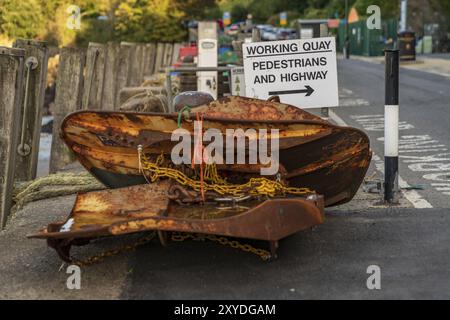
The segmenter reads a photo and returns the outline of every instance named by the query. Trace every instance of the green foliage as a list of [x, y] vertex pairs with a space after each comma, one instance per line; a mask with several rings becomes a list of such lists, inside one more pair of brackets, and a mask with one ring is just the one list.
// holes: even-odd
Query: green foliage
[[388, 18], [397, 17], [399, 16], [399, 4], [397, 1], [387, 0], [357, 0], [354, 5], [357, 10], [359, 15], [362, 16], [367, 16], [367, 15], [366, 11], [368, 6], [373, 5], [378, 5], [381, 9], [382, 14], [384, 19]]
[[231, 8], [231, 16], [233, 21], [245, 21], [248, 13], [248, 9], [243, 5], [241, 4], [237, 4]]
[[43, 31], [45, 22], [40, 6], [37, 0], [29, 0], [25, 1], [21, 0], [0, 0], [0, 33], [7, 35], [10, 38], [33, 38], [40, 34]]
[[248, 8], [249, 13], [251, 13], [253, 17], [253, 21], [259, 23], [264, 23], [268, 20], [270, 16], [271, 16], [278, 11], [277, 10], [276, 1], [270, 0], [260, 0], [256, 1], [252, 1]]
[[[345, 0], [0, 0], [0, 38], [12, 39], [19, 38], [37, 38], [44, 39], [54, 44], [63, 45], [73, 44], [86, 45], [89, 41], [104, 42], [112, 40], [118, 41], [122, 40], [138, 42], [149, 41], [180, 41], [186, 39], [187, 31], [184, 26], [186, 21], [191, 20], [216, 19], [221, 18], [224, 11], [229, 11], [233, 22], [244, 21], [250, 12], [255, 23], [271, 23], [275, 25], [279, 24], [279, 13], [283, 11], [288, 12], [288, 23], [298, 18], [344, 18]], [[435, 12], [439, 13], [439, 22], [446, 30], [450, 25], [450, 0], [410, 0], [408, 4], [409, 10], [409, 22], [414, 29], [420, 28], [421, 22], [415, 22], [411, 15], [414, 10], [418, 12], [416, 16], [423, 12], [429, 21], [435, 16]], [[389, 0], [348, 0], [349, 8], [354, 6], [362, 17], [367, 15], [366, 10], [369, 5], [379, 5], [381, 9], [382, 19], [395, 18], [399, 16], [399, 1]], [[65, 9], [73, 3], [81, 8], [81, 30], [72, 30], [67, 28], [66, 23], [69, 16]]]
[[[182, 21], [185, 16], [176, 4], [169, 0], [150, 0], [146, 1], [134, 0], [127, 0], [119, 5], [115, 12], [114, 37], [116, 39], [131, 41], [182, 41], [187, 34], [182, 25]], [[183, 8], [187, 8], [185, 3]]]

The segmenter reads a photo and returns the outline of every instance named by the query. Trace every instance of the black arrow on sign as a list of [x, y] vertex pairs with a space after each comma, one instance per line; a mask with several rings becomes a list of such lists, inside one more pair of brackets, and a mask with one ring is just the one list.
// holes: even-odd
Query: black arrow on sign
[[315, 90], [311, 87], [309, 85], [305, 85], [305, 88], [307, 89], [291, 90], [273, 91], [269, 91], [268, 95], [271, 96], [276, 95], [295, 94], [302, 93], [306, 93], [305, 96], [310, 96]]

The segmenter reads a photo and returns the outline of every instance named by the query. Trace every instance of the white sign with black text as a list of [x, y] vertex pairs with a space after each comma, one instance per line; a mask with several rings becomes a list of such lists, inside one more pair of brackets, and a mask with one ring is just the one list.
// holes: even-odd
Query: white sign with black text
[[243, 50], [246, 96], [261, 99], [266, 99], [271, 96], [279, 96], [281, 102], [304, 108], [335, 107], [339, 105], [335, 37], [323, 37], [321, 38], [301, 39], [281, 41], [243, 43]]

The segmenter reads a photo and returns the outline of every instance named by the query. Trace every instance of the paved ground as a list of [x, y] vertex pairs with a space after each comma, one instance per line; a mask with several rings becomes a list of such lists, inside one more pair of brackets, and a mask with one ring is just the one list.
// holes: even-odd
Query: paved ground
[[418, 55], [419, 58], [423, 57], [437, 59], [435, 58], [442, 59], [446, 59], [450, 60], [450, 53], [434, 53], [432, 54]]
[[[303, 232], [282, 241], [278, 260], [270, 263], [263, 262], [256, 256], [212, 243], [187, 242], [174, 244], [164, 249], [155, 241], [129, 253], [107, 259], [103, 263], [82, 269], [81, 290], [70, 290], [66, 288], [67, 275], [55, 253], [46, 247], [45, 241], [24, 239], [26, 234], [51, 220], [64, 217], [72, 205], [73, 196], [40, 201], [28, 206], [17, 215], [6, 231], [0, 232], [0, 298], [23, 298], [30, 299], [53, 298], [109, 298], [161, 298], [200, 299], [213, 298], [260, 299], [361, 298], [392, 298], [411, 299], [450, 298], [450, 259], [447, 248], [450, 238], [448, 227], [450, 216], [445, 209], [391, 209], [369, 210], [364, 213], [347, 213], [328, 211], [326, 222], [312, 230]], [[129, 237], [100, 242], [75, 250], [78, 255], [90, 255], [135, 239]], [[370, 290], [366, 289], [367, 269], [368, 265], [378, 265], [381, 269], [381, 290]]]

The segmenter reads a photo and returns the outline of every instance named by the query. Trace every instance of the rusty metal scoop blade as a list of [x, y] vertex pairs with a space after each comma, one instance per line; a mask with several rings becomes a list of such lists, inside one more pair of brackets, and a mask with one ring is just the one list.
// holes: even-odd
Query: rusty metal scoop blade
[[53, 223], [37, 233], [27, 236], [31, 238], [47, 239], [49, 246], [54, 248], [64, 261], [71, 261], [70, 254], [71, 245], [87, 245], [91, 239], [126, 234], [148, 231], [197, 233], [269, 241], [274, 252], [277, 247], [277, 241], [285, 237], [323, 222], [323, 197], [313, 194], [306, 197], [280, 198], [269, 199], [264, 201], [254, 200], [243, 202], [235, 206], [227, 204], [223, 205], [216, 203], [206, 203], [202, 205], [180, 205], [169, 199], [168, 192], [172, 183], [168, 180], [162, 180], [152, 184], [138, 185], [129, 187], [83, 193], [78, 194], [73, 208], [68, 218], [64, 221]]

